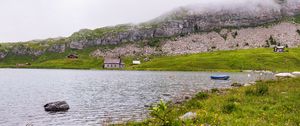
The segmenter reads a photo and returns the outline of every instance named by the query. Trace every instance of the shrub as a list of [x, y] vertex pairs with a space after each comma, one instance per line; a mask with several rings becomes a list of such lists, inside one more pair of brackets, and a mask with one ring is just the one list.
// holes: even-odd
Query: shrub
[[234, 103], [230, 102], [225, 104], [222, 106], [222, 112], [228, 114], [232, 113], [233, 111], [237, 110], [237, 107]]
[[158, 47], [161, 41], [159, 38], [152, 38], [154, 39], [150, 39], [147, 43], [147, 45], [149, 45], [151, 47]]
[[236, 38], [238, 36], [238, 32], [236, 31], [233, 33], [232, 34], [233, 38]]
[[220, 89], [215, 88], [211, 89], [212, 94], [213, 93], [216, 93], [220, 91], [218, 90]]
[[234, 97], [231, 97], [226, 100], [229, 102], [240, 102], [240, 100], [239, 99]]
[[203, 105], [200, 101], [196, 100], [191, 100], [187, 102], [185, 106], [187, 109], [199, 109], [203, 108]]
[[277, 43], [275, 39], [274, 40], [273, 36], [270, 36], [269, 40], [267, 41], [269, 41], [271, 45], [277, 45]]
[[250, 89], [252, 88], [246, 89], [245, 94], [246, 95], [252, 95], [259, 96], [263, 96], [268, 94], [269, 88], [266, 84], [260, 84], [256, 85], [255, 89]]
[[256, 95], [261, 96], [266, 95], [268, 92], [269, 91], [269, 87], [265, 84], [259, 84], [258, 86], [257, 84], [256, 91]]
[[195, 98], [199, 100], [203, 100], [208, 98], [209, 95], [207, 93], [201, 92], [197, 94], [196, 94]]
[[171, 110], [173, 109], [168, 109], [168, 107], [167, 103], [162, 100], [160, 100], [160, 102], [155, 105], [154, 106], [150, 108], [150, 116], [153, 117], [155, 123], [158, 123], [154, 125], [169, 126], [178, 125], [178, 122], [175, 117], [171, 117], [175, 115], [171, 113]]
[[296, 31], [300, 36], [300, 30], [298, 29]]
[[245, 95], [249, 96], [250, 95], [254, 95], [255, 93], [255, 91], [253, 89], [249, 88], [247, 88], [245, 92]]

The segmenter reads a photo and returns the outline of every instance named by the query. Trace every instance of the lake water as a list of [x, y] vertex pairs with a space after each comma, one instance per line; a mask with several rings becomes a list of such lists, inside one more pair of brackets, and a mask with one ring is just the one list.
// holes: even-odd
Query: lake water
[[[24, 126], [27, 124], [32, 124], [37, 126], [41, 126], [45, 125], [50, 126], [70, 126], [93, 125], [101, 125], [110, 122], [116, 122], [132, 120], [140, 120], [147, 117], [147, 108], [144, 106], [158, 101], [161, 99], [169, 100], [183, 96], [187, 94], [192, 94], [201, 90], [209, 89], [217, 87], [220, 88], [228, 88], [232, 82], [248, 82], [256, 80], [262, 77], [257, 73], [252, 73], [250, 77], [247, 73], [218, 73], [196, 72], [161, 72], [139, 71], [104, 71], [82, 70], [46, 70], [24, 69], [0, 69], [0, 126]], [[55, 113], [49, 113], [44, 111], [43, 105], [49, 102], [66, 100], [70, 106], [69, 112]], [[209, 77], [214, 74], [227, 74], [231, 76], [231, 81], [212, 81]], [[263, 75], [263, 78], [269, 78], [273, 75]], [[165, 94], [171, 94], [167, 97]]]

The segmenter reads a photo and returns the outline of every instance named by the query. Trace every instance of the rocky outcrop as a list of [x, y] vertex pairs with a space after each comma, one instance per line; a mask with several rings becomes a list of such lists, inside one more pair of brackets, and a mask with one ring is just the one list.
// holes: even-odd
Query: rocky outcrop
[[0, 51], [0, 59], [2, 59], [6, 57], [8, 53], [7, 51]]
[[41, 50], [35, 49], [25, 46], [21, 44], [18, 45], [13, 47], [10, 52], [11, 53], [15, 55], [28, 55], [39, 56], [43, 54], [44, 54], [45, 50]]
[[45, 111], [56, 112], [63, 111], [65, 111], [69, 110], [69, 106], [66, 101], [56, 101], [58, 102], [54, 102], [48, 103], [45, 105], [44, 106]]
[[[195, 10], [188, 7], [184, 7], [169, 14], [163, 17], [168, 17], [157, 21], [149, 22], [150, 27], [145, 26], [141, 25], [133, 26], [129, 29], [125, 31], [113, 33], [108, 33], [103, 36], [89, 40], [75, 40], [70, 43], [70, 48], [75, 49], [82, 49], [89, 46], [99, 45], [103, 45], [112, 44], [110, 45], [118, 44], [126, 42], [136, 42], [149, 39], [163, 37], [169, 37], [173, 36], [186, 35], [197, 32], [207, 32], [212, 31], [218, 29], [229, 28], [253, 27], [280, 20], [280, 19], [286, 16], [294, 15], [300, 12], [300, 2], [293, 0], [289, 0], [277, 2], [280, 4], [272, 3], [276, 5], [271, 6], [262, 4], [254, 5], [250, 8], [242, 8], [243, 6], [239, 8], [232, 9], [228, 8], [211, 10], [207, 11], [193, 12]], [[178, 13], [183, 13], [179, 11], [183, 11], [186, 12], [182, 15], [178, 16]]]
[[298, 29], [300, 29], [300, 25], [291, 23], [281, 23], [279, 24], [271, 25], [267, 27], [262, 26], [258, 27], [238, 29], [224, 29], [219, 32], [214, 31], [210, 32], [197, 33], [188, 35], [183, 37], [176, 37], [175, 39], [171, 39], [161, 42], [161, 47], [153, 47], [145, 46], [142, 47], [138, 44], [129, 44], [114, 48], [115, 49], [103, 50], [100, 49], [92, 53], [92, 56], [98, 57], [113, 56], [117, 57], [118, 56], [150, 55], [173, 55], [192, 54], [197, 53], [214, 51], [221, 50], [228, 50], [243, 49], [264, 47], [268, 46], [267, 42], [271, 37], [278, 44], [283, 45], [289, 47], [296, 47], [300, 45], [300, 36], [297, 32]]
[[220, 32], [221, 33], [213, 32], [197, 34], [192, 34], [186, 37], [181, 37], [174, 41], [168, 40], [162, 47], [162, 51], [166, 54], [172, 55], [185, 54], [189, 54], [196, 53], [213, 51], [218, 50], [226, 50], [243, 49], [263, 47], [267, 46], [267, 41], [272, 37], [276, 42], [276, 44], [284, 45], [290, 47], [297, 47], [300, 43], [300, 36], [297, 32], [297, 29], [300, 29], [300, 25], [289, 23], [281, 23], [276, 25], [265, 27], [248, 28], [237, 30], [229, 30], [225, 29]]
[[48, 52], [52, 52], [61, 53], [65, 52], [66, 48], [66, 44], [56, 44], [52, 46], [47, 49]]
[[144, 56], [151, 55], [160, 54], [160, 52], [155, 50], [157, 49], [156, 48], [152, 48], [148, 46], [142, 47], [137, 46], [139, 45], [133, 44], [129, 44], [127, 45], [126, 45], [109, 50], [103, 50], [99, 49], [95, 51], [91, 54], [94, 57], [110, 57], [127, 56]]

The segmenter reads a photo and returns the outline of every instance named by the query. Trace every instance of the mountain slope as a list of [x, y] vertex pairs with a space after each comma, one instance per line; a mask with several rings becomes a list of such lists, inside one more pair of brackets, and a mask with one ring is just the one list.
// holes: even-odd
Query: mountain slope
[[[249, 4], [241, 2], [233, 7], [228, 3], [221, 7], [215, 5], [209, 8], [204, 8], [204, 4], [200, 4], [192, 5], [176, 9], [158, 18], [148, 22], [137, 25], [127, 24], [110, 27], [99, 28], [94, 30], [84, 29], [77, 32], [66, 38], [58, 38], [32, 41], [23, 43], [5, 43], [0, 45], [0, 59], [4, 64], [9, 61], [9, 66], [22, 62], [11, 60], [18, 57], [27, 58], [26, 62], [46, 62], [51, 59], [64, 58], [69, 54], [74, 53], [79, 53], [84, 52], [83, 58], [97, 60], [97, 58], [106, 56], [115, 57], [119, 56], [132, 57], [142, 57], [156, 55], [173, 55], [190, 54], [222, 50], [227, 50], [244, 49], [262, 47], [270, 47], [276, 45], [284, 45], [288, 47], [297, 47], [300, 43], [300, 26], [294, 23], [299, 22], [300, 17], [296, 16], [300, 11], [300, 1], [296, 0], [281, 0], [277, 1], [269, 0], [264, 1], [256, 1]], [[62, 60], [60, 66], [66, 65], [70, 61]], [[75, 63], [69, 65], [77, 68]], [[84, 68], [91, 68], [91, 66], [85, 66]], [[97, 65], [101, 64], [97, 62]]]

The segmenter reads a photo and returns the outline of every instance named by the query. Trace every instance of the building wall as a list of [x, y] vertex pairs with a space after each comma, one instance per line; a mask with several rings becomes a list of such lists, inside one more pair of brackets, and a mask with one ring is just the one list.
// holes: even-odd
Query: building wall
[[111, 69], [116, 68], [124, 68], [124, 65], [120, 64], [104, 64], [104, 68], [113, 68]]

